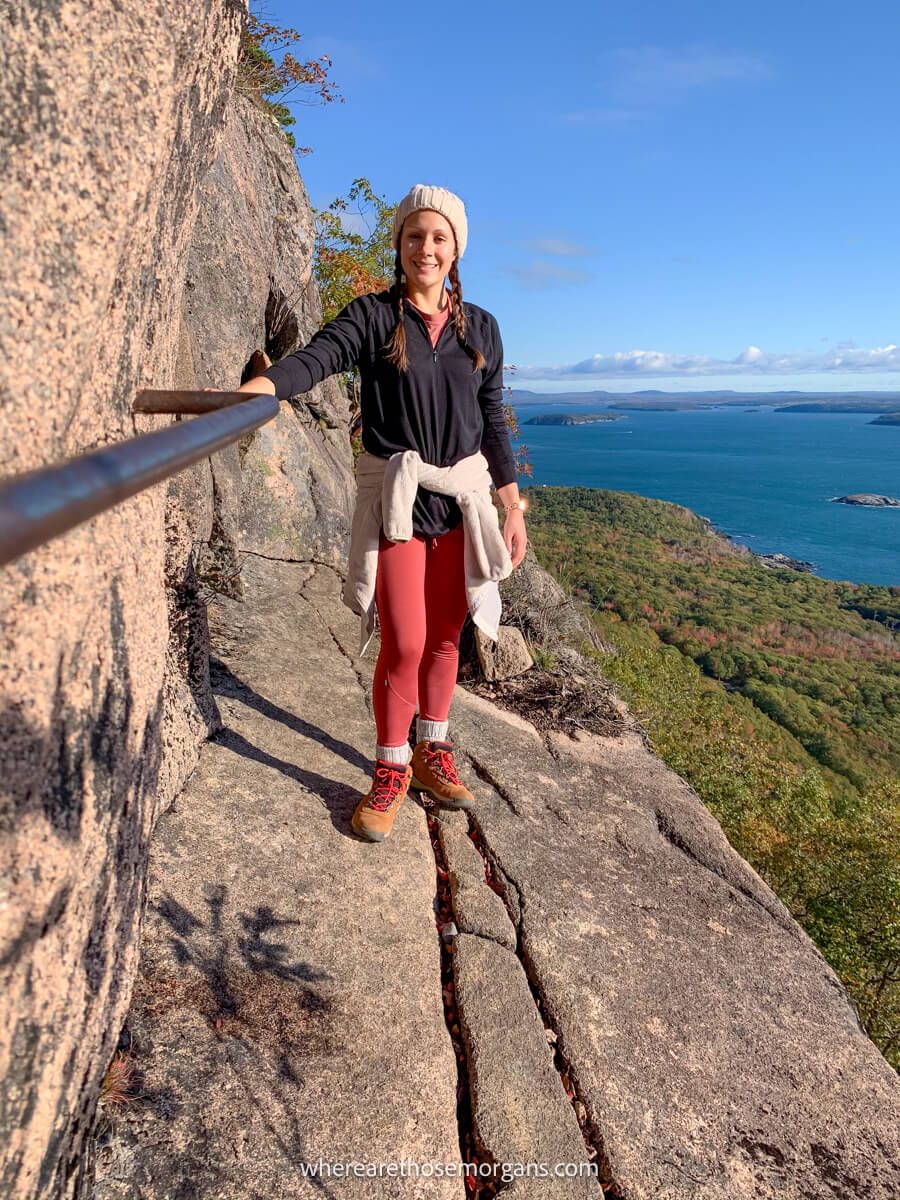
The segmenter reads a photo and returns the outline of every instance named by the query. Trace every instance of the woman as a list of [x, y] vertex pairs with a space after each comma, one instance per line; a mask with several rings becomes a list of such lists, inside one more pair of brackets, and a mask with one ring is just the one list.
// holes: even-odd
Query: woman
[[[500, 612], [498, 585], [525, 557], [527, 539], [512, 450], [502, 408], [502, 345], [495, 317], [463, 299], [458, 270], [468, 237], [464, 202], [444, 188], [416, 184], [399, 204], [394, 218], [395, 282], [389, 290], [357, 297], [302, 348], [243, 385], [239, 390], [288, 397], [308, 391], [326, 377], [358, 365], [361, 376], [362, 453], [357, 463], [358, 487], [344, 600], [361, 618], [361, 652], [369, 642], [377, 609], [382, 639], [373, 682], [376, 745], [373, 784], [355, 810], [351, 825], [360, 836], [381, 842], [388, 834], [411, 785], [450, 807], [470, 807], [473, 795], [460, 783], [448, 734], [449, 707], [457, 675], [460, 635], [467, 611], [488, 636], [496, 638]], [[492, 481], [506, 516], [501, 534], [490, 496]], [[415, 746], [411, 753], [407, 734], [418, 703]]]

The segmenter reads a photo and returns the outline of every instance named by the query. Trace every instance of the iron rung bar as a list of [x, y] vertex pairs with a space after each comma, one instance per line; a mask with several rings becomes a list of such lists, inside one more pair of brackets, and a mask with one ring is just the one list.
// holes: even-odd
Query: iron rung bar
[[143, 389], [137, 393], [133, 405], [133, 412], [137, 413], [196, 414], [205, 413], [245, 402], [253, 393], [235, 391], [231, 392], [192, 390], [167, 390]]

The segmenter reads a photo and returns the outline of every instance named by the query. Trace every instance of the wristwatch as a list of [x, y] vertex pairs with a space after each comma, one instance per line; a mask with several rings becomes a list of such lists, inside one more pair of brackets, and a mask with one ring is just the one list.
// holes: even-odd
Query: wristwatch
[[527, 508], [527, 502], [521, 498], [516, 501], [502, 506], [506, 512], [516, 509], [524, 512]]

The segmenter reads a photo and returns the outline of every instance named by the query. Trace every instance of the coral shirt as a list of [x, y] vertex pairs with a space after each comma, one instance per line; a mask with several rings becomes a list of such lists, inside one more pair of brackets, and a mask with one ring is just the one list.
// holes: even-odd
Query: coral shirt
[[424, 321], [427, 327], [432, 346], [436, 347], [442, 331], [450, 318], [451, 310], [451, 294], [445, 290], [446, 302], [442, 310], [435, 313], [426, 313], [407, 298], [409, 304], [417, 311]]

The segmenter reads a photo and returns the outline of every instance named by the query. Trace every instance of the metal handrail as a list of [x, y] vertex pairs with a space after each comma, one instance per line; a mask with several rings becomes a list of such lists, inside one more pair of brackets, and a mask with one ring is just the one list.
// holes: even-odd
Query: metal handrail
[[145, 389], [135, 399], [135, 412], [202, 412], [206, 414], [133, 438], [101, 450], [85, 453], [55, 465], [16, 475], [0, 484], [0, 567], [133, 495], [205, 458], [273, 419], [280, 409], [277, 397], [243, 392], [156, 392]]
[[190, 415], [203, 414], [246, 402], [250, 393], [244, 392], [224, 392], [213, 389], [196, 391], [164, 390], [145, 389], [137, 392], [133, 406], [133, 412], [145, 414], [177, 414]]

